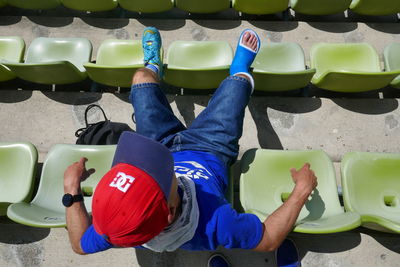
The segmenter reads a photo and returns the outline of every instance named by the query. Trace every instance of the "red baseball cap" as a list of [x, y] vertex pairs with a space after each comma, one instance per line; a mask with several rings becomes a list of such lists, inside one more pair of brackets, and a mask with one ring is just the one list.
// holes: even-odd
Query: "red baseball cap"
[[113, 245], [124, 247], [131, 247], [144, 244], [160, 233], [168, 224], [167, 218], [169, 213], [167, 203], [172, 183], [174, 168], [174, 161], [171, 153], [165, 146], [151, 139], [132, 132], [124, 132], [120, 138], [116, 150], [111, 170], [105, 174], [97, 186], [93, 196], [92, 206], [93, 224], [96, 232], [102, 235]]

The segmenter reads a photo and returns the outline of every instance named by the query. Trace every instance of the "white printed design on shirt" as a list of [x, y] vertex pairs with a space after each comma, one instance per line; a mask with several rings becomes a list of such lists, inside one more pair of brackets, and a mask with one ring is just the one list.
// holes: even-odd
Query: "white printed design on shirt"
[[134, 182], [135, 178], [126, 174], [122, 172], [118, 172], [116, 176], [110, 184], [109, 186], [112, 187], [116, 187], [116, 188], [124, 193], [128, 190], [133, 182]]
[[[211, 176], [213, 176], [206, 168], [197, 162], [193, 161], [183, 161], [179, 162], [175, 162], [175, 172], [181, 176], [185, 176], [186, 178], [193, 179], [204, 179], [208, 180]], [[183, 166], [183, 165], [187, 165], [188, 167]]]

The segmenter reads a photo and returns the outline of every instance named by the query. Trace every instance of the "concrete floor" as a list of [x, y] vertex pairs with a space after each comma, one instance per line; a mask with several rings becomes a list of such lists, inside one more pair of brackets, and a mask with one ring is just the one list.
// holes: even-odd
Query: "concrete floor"
[[[248, 149], [256, 147], [295, 150], [321, 149], [327, 152], [338, 171], [340, 160], [347, 151], [399, 152], [400, 123], [399, 91], [389, 88], [374, 92], [348, 95], [331, 93], [310, 87], [307, 98], [300, 92], [277, 95], [254, 94], [246, 111], [243, 136], [240, 142], [240, 156]], [[93, 42], [93, 60], [101, 42], [107, 38], [139, 39], [144, 26], [154, 25], [161, 29], [165, 51], [177, 35], [181, 40], [226, 40], [235, 48], [237, 37], [244, 28], [254, 28], [261, 36], [264, 43], [267, 39], [277, 42], [298, 42], [304, 49], [307, 60], [311, 45], [317, 42], [369, 42], [381, 54], [385, 46], [391, 42], [400, 41], [400, 28], [398, 23], [392, 22], [363, 23], [359, 22], [323, 22], [281, 21], [207, 20], [174, 19], [166, 20], [142, 19], [117, 19], [57, 17], [13, 16], [2, 15], [0, 19], [0, 35], [18, 35], [24, 38], [28, 46], [33, 39], [40, 36], [57, 37], [87, 37]], [[84, 126], [83, 113], [88, 104], [99, 103], [112, 121], [127, 122], [133, 129], [135, 126], [130, 119], [132, 111], [126, 90], [120, 93], [91, 93], [88, 83], [57, 88], [53, 93], [43, 86], [16, 81], [0, 85], [0, 119], [2, 126], [0, 141], [30, 141], [37, 147], [39, 152], [39, 161], [43, 162], [50, 147], [59, 143], [74, 143], [76, 139], [74, 135], [76, 129]], [[75, 255], [70, 248], [66, 231], [62, 229], [45, 229], [26, 227], [0, 218], [0, 266], [205, 266], [211, 252], [193, 252], [181, 251], [159, 254], [144, 250], [116, 249], [90, 256]], [[400, 266], [400, 238], [396, 235], [380, 233], [361, 228], [350, 232], [326, 235], [291, 234], [298, 245], [303, 266], [357, 266], [364, 267], [387, 266]], [[210, 95], [180, 95], [169, 93], [168, 98], [176, 115], [186, 124], [190, 124], [198, 113], [203, 110], [209, 99]], [[221, 249], [234, 266], [275, 266], [274, 254], [237, 250], [226, 251]], [[96, 112], [89, 117], [94, 120], [100, 119], [100, 114]], [[114, 92], [115, 88], [100, 88], [105, 91]]]

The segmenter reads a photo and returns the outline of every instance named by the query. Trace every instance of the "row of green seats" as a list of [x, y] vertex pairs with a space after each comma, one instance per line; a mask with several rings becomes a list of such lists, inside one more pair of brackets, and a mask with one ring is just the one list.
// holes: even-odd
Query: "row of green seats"
[[287, 200], [294, 186], [289, 170], [292, 166], [298, 169], [308, 162], [318, 178], [318, 185], [302, 209], [293, 232], [317, 234], [333, 233], [351, 230], [361, 225], [367, 228], [380, 231], [400, 234], [400, 154], [359, 152], [345, 153], [341, 163], [341, 184], [343, 192], [344, 207], [340, 205], [334, 167], [326, 153], [322, 151], [291, 151], [260, 149], [253, 149], [246, 152], [243, 156], [241, 162], [240, 191], [240, 202], [245, 212], [254, 214], [263, 220]]
[[[284, 202], [289, 196], [294, 186], [289, 170], [291, 167], [299, 168], [306, 162], [310, 163], [318, 179], [318, 185], [302, 210], [296, 225], [295, 232], [310, 233], [331, 233], [351, 230], [361, 225], [375, 230], [400, 233], [400, 182], [398, 178], [400, 171], [400, 154], [356, 152], [346, 153], [342, 161], [342, 179], [343, 197], [345, 209], [340, 205], [333, 165], [328, 156], [322, 151], [292, 151], [253, 149], [246, 152], [241, 161], [240, 194], [240, 202], [245, 211], [257, 215], [262, 221]], [[115, 145], [97, 146], [59, 144], [51, 148], [43, 165], [38, 190], [31, 202], [31, 198], [37, 162], [37, 152], [34, 146], [28, 143], [0, 143], [0, 216], [6, 215], [11, 219], [19, 223], [36, 227], [62, 227], [66, 226], [65, 209], [61, 203], [63, 192], [63, 173], [68, 166], [82, 157], [88, 157], [87, 167], [96, 169], [95, 173], [82, 183], [85, 205], [90, 213], [93, 193], [98, 182], [111, 166]], [[229, 189], [233, 188], [232, 175]]]
[[232, 6], [236, 11], [252, 14], [271, 14], [283, 11], [290, 7], [295, 11], [305, 14], [314, 15], [324, 15], [342, 12], [350, 8], [354, 12], [364, 15], [388, 15], [400, 12], [400, 4], [398, 0], [231, 0], [204, 0], [200, 1], [192, 0], [97, 0], [37, 0], [33, 1], [19, 0], [0, 0], [0, 6], [4, 6], [8, 4], [19, 8], [30, 9], [49, 9], [54, 8], [62, 4], [66, 7], [71, 9], [83, 11], [105, 11], [114, 9], [119, 5], [124, 9], [136, 12], [150, 13], [167, 11], [175, 7], [191, 13], [213, 13], [229, 9]]
[[[359, 92], [380, 89], [389, 85], [400, 89], [400, 43], [389, 44], [384, 51], [385, 72], [381, 68], [378, 54], [371, 45], [364, 43], [317, 43], [311, 49], [311, 70], [306, 67], [304, 51], [297, 43], [269, 43], [262, 45], [260, 51], [252, 65], [255, 82], [255, 90], [274, 92], [291, 90], [306, 87], [310, 82], [316, 86], [323, 89], [340, 92]], [[91, 58], [92, 46], [89, 40], [84, 38], [38, 38], [34, 40], [27, 50], [24, 62], [22, 62], [25, 46], [24, 41], [19, 37], [0, 37], [0, 81], [5, 81], [16, 77], [32, 82], [46, 84], [66, 84], [82, 81], [88, 77], [97, 83], [119, 87], [130, 87], [133, 74], [138, 68], [143, 67], [143, 54], [140, 40], [120, 40], [114, 39], [106, 40], [99, 46], [96, 62], [90, 62]], [[229, 75], [229, 69], [233, 56], [233, 50], [227, 42], [219, 41], [175, 41], [169, 47], [166, 59], [164, 81], [176, 87], [196, 89], [210, 89], [217, 88], [220, 82]]]
[[[92, 196], [97, 184], [104, 175], [111, 167], [116, 145], [104, 145], [100, 146], [88, 145], [79, 145], [57, 144], [50, 149], [44, 162], [37, 192], [31, 202], [31, 197], [37, 160], [37, 152], [35, 148], [32, 144], [24, 143], [0, 143], [0, 216], [6, 215], [16, 222], [27, 225], [37, 227], [66, 227], [65, 208], [61, 203], [61, 199], [63, 195], [63, 175], [66, 168], [74, 162], [78, 161], [82, 157], [88, 157], [87, 168], [93, 168], [97, 171], [82, 183], [82, 189], [84, 196], [85, 205], [88, 211], [91, 212]], [[228, 199], [232, 199], [233, 183], [230, 181], [230, 189], [228, 195]]]

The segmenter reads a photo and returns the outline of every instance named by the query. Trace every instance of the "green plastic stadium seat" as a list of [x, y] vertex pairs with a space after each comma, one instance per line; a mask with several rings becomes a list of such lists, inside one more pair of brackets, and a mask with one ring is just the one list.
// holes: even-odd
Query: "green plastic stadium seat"
[[173, 8], [174, 6], [173, 0], [148, 0], [144, 1], [140, 0], [118, 0], [120, 6], [125, 9], [130, 11], [146, 13], [151, 13], [162, 12], [167, 11]]
[[51, 9], [56, 7], [60, 5], [60, 0], [6, 0], [9, 5], [25, 9], [35, 9], [39, 10], [46, 9]]
[[3, 7], [7, 5], [7, 4], [6, 0], [0, 0], [0, 7]]
[[[387, 46], [384, 51], [384, 55], [385, 69], [388, 71], [399, 71], [400, 69], [400, 43], [392, 43]], [[391, 86], [395, 87], [400, 89], [400, 75], [391, 82]]]
[[110, 86], [125, 87], [130, 87], [132, 83], [132, 77], [136, 70], [144, 66], [143, 61], [143, 51], [141, 42], [142, 41], [109, 39], [104, 41], [99, 48], [97, 55], [96, 63], [85, 63], [84, 66], [86, 68], [88, 75], [93, 81]]
[[196, 0], [175, 0], [175, 6], [180, 9], [181, 9], [190, 13], [214, 13], [222, 11], [227, 9], [230, 8], [230, 0], [204, 0], [200, 1]]
[[393, 14], [398, 13], [400, 12], [400, 1], [396, 0], [353, 0], [350, 6], [350, 8], [352, 11], [362, 15], [373, 15], [377, 16], [382, 15], [389, 15]]
[[94, 146], [96, 145], [72, 145], [60, 144], [52, 147], [48, 154], [44, 163], [38, 191], [31, 203], [18, 203], [10, 205], [7, 211], [7, 216], [11, 219], [19, 223], [31, 226], [48, 228], [55, 227], [63, 227], [66, 225], [65, 212], [65, 207], [62, 205], [61, 200], [64, 193], [63, 186], [64, 172], [69, 165], [83, 157], [89, 158], [86, 164], [86, 168], [95, 168], [96, 172], [82, 183], [82, 190], [84, 194], [84, 202], [89, 213], [91, 210], [92, 194], [97, 184], [106, 172], [110, 169], [116, 146], [112, 145]]
[[72, 9], [82, 11], [93, 11], [91, 12], [106, 11], [111, 10], [117, 7], [118, 5], [118, 0], [61, 0], [62, 4], [66, 7]]
[[349, 152], [343, 158], [341, 164], [342, 179], [343, 199], [346, 210], [358, 213], [361, 216], [362, 226], [379, 231], [400, 233], [400, 154], [378, 153], [356, 152]]
[[210, 89], [217, 88], [222, 81], [229, 75], [229, 68], [233, 58], [233, 53], [232, 49], [228, 43], [223, 41], [175, 41], [169, 46], [167, 57], [167, 67], [165, 71], [164, 80], [170, 84], [179, 87], [195, 89]]
[[307, 86], [315, 73], [315, 69], [306, 69], [304, 52], [298, 44], [294, 43], [270, 43], [266, 45], [262, 45], [252, 65], [253, 69], [253, 75], [255, 82], [255, 90], [268, 91], [284, 91], [302, 88]]
[[263, 14], [271, 14], [281, 12], [287, 9], [289, 0], [233, 0], [232, 3], [232, 7], [238, 11], [243, 13], [260, 15]]
[[84, 80], [87, 76], [83, 63], [90, 61], [92, 49], [92, 46], [89, 40], [85, 38], [47, 38], [41, 37], [34, 40], [27, 50], [25, 63], [4, 63], [20, 78], [32, 82], [46, 84], [65, 84], [77, 82]]
[[291, 0], [290, 5], [293, 10], [300, 13], [310, 15], [325, 15], [338, 13], [343, 12], [348, 9], [352, 1], [353, 0]]
[[374, 90], [386, 87], [396, 76], [400, 74], [400, 71], [383, 72], [381, 70], [379, 58], [377, 53], [372, 46], [366, 43], [342, 43], [338, 44], [332, 43], [317, 43], [311, 49], [311, 67], [316, 69], [316, 73], [311, 82], [318, 87], [328, 90], [342, 92], [358, 92]]
[[35, 179], [35, 174], [37, 162], [37, 150], [31, 143], [7, 143], [1, 142], [0, 145], [0, 216], [6, 215], [7, 207], [12, 203], [30, 201], [31, 196]]
[[289, 196], [295, 185], [290, 174], [290, 169], [293, 167], [297, 169], [301, 168], [306, 162], [310, 163], [312, 169], [315, 173], [318, 179], [318, 186], [302, 209], [296, 223], [295, 232], [319, 234], [326, 233], [332, 233], [350, 230], [360, 226], [360, 217], [357, 213], [351, 212], [345, 212], [339, 201], [334, 168], [332, 163], [328, 156], [322, 151], [290, 151], [257, 149], [253, 149], [246, 152], [242, 158], [241, 163], [240, 192], [240, 202], [245, 211], [256, 215], [263, 221], [282, 204]]
[[[20, 62], [22, 61], [25, 49], [25, 44], [24, 40], [20, 37], [16, 37], [12, 36], [13, 37], [0, 37], [0, 62]], [[0, 65], [0, 81], [5, 81], [10, 80], [16, 77], [16, 75], [12, 73], [10, 69], [3, 65]]]

